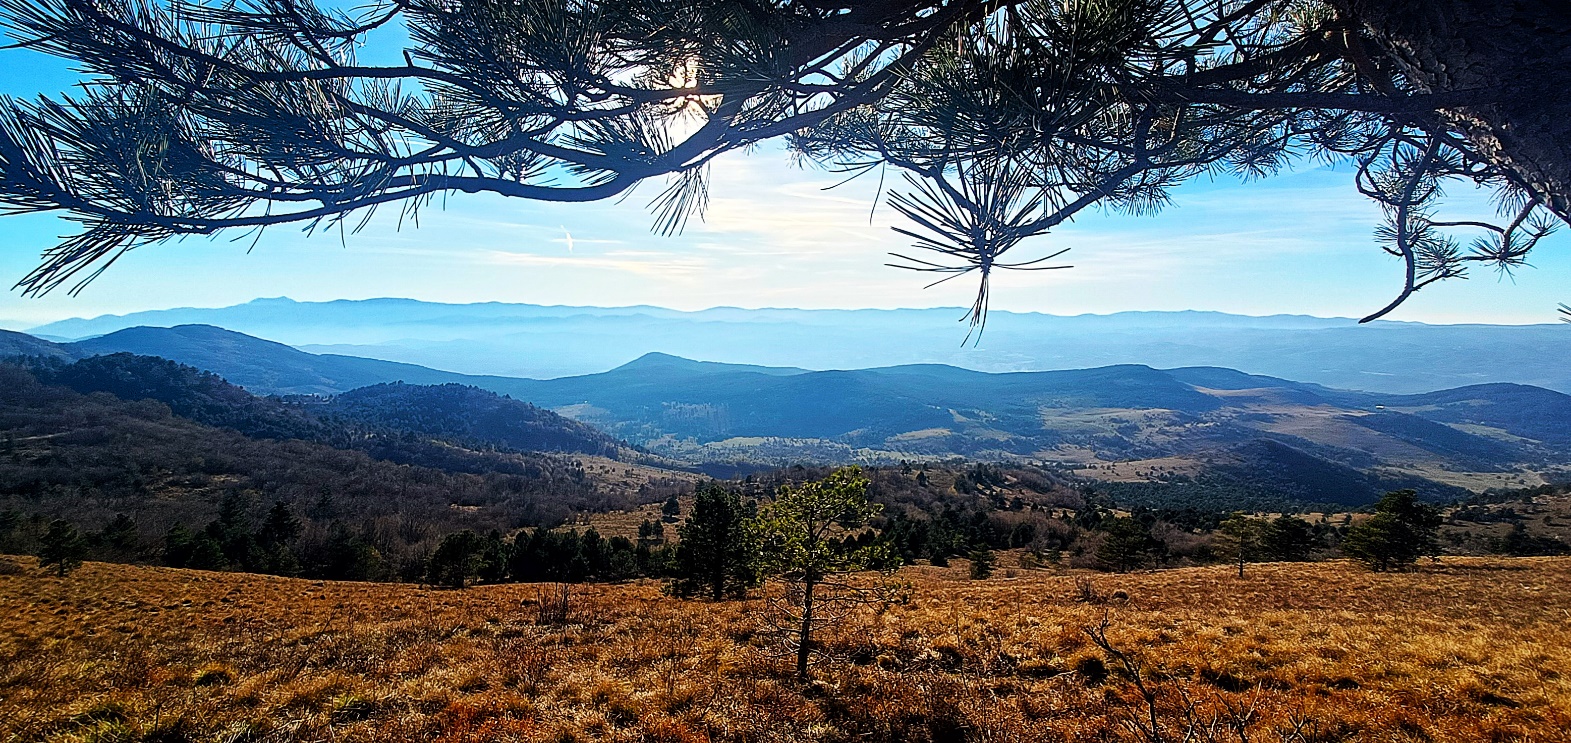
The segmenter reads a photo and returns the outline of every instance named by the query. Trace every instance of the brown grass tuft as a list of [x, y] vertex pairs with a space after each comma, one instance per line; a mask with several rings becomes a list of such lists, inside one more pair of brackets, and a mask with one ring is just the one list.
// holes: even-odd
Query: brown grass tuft
[[[1452, 559], [1405, 574], [1372, 574], [1341, 563], [1259, 565], [1239, 580], [1224, 567], [1175, 570], [1077, 582], [1075, 575], [1026, 570], [1011, 580], [969, 581], [955, 570], [910, 569], [911, 602], [867, 614], [825, 638], [824, 655], [842, 660], [819, 668], [811, 686], [792, 682], [790, 667], [757, 631], [758, 600], [717, 604], [669, 599], [653, 583], [572, 587], [570, 617], [541, 624], [536, 587], [515, 585], [435, 592], [408, 585], [337, 583], [89, 563], [64, 581], [37, 569], [29, 558], [8, 558], [22, 568], [0, 582], [0, 741], [332, 740], [337, 741], [793, 741], [1142, 740], [1154, 709], [1160, 734], [1178, 740], [1184, 724], [1205, 724], [1222, 740], [1239, 741], [1235, 726], [1257, 741], [1571, 741], [1571, 648], [1571, 558]], [[1105, 617], [1105, 648], [1093, 640]]]

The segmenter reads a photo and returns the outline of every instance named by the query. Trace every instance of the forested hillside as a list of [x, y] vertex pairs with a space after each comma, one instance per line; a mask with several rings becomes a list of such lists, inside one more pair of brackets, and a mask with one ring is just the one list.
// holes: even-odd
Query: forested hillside
[[[126, 349], [161, 355], [216, 372], [256, 393], [330, 392], [344, 395], [327, 408], [363, 426], [389, 426], [427, 436], [507, 448], [609, 453], [620, 445], [523, 405], [523, 401], [598, 427], [660, 457], [717, 472], [790, 464], [893, 463], [911, 459], [1042, 460], [1092, 465], [1147, 461], [1135, 469], [1176, 470], [1198, 476], [1205, 460], [1228, 460], [1239, 446], [1271, 439], [1326, 462], [1315, 467], [1347, 465], [1373, 478], [1472, 489], [1527, 486], [1556, 479], [1556, 469], [1571, 465], [1571, 441], [1560, 422], [1571, 416], [1571, 396], [1527, 385], [1484, 384], [1411, 396], [1355, 392], [1213, 367], [1157, 369], [1142, 365], [998, 374], [930, 364], [834, 371], [699, 362], [655, 352], [609, 372], [548, 380], [464, 376], [405, 364], [316, 354], [210, 326], [189, 325], [170, 328], [133, 328], [65, 346], [30, 339], [39, 353], [80, 354]], [[507, 402], [472, 387], [515, 398]], [[436, 382], [439, 390], [413, 383]]]
[[353, 390], [333, 397], [312, 412], [369, 425], [416, 432], [450, 440], [519, 451], [551, 451], [584, 453], [616, 457], [622, 448], [616, 441], [590, 425], [566, 418], [556, 413], [475, 387], [456, 384], [425, 386], [398, 382], [374, 385]]
[[[1571, 392], [1571, 373], [1557, 361], [1571, 351], [1571, 334], [1551, 323], [1531, 326], [1445, 325], [1379, 321], [1362, 325], [1351, 319], [1284, 315], [1253, 317], [1211, 312], [1125, 312], [1108, 315], [1058, 316], [997, 310], [990, 316], [986, 343], [962, 348], [951, 335], [961, 307], [893, 310], [712, 309], [684, 312], [654, 307], [578, 307], [496, 303], [446, 304], [387, 298], [306, 303], [271, 297], [225, 308], [189, 308], [60, 321], [34, 329], [48, 335], [83, 338], [138, 326], [213, 325], [286, 343], [314, 352], [382, 359], [477, 375], [546, 378], [597, 373], [652, 352], [745, 364], [818, 369], [864, 368], [937, 363], [995, 372], [1144, 364], [1158, 368], [1196, 366], [1226, 367], [1341, 388], [1400, 393], [1422, 392], [1490, 381], [1506, 381]], [[432, 381], [393, 376], [414, 384]]]
[[[28, 365], [41, 382], [65, 386], [82, 393], [106, 392], [126, 400], [152, 399], [167, 404], [175, 415], [260, 438], [299, 439], [370, 451], [381, 458], [484, 473], [484, 463], [461, 465], [457, 460], [465, 457], [452, 443], [483, 459], [485, 452], [563, 452], [616, 457], [623, 447], [615, 440], [588, 425], [485, 390], [453, 384], [431, 387], [398, 383], [377, 385], [333, 398], [297, 396], [288, 399], [258, 397], [212, 373], [161, 358], [115, 352], [70, 363], [36, 359]], [[434, 447], [431, 438], [445, 443]]]
[[[81, 536], [94, 559], [338, 578], [431, 580], [442, 549], [459, 550], [461, 569], [482, 580], [605, 580], [678, 574], [681, 554], [673, 546], [696, 478], [603, 460], [591, 470], [587, 458], [475, 448], [392, 425], [525, 441], [548, 414], [515, 421], [508, 414], [519, 404], [475, 389], [389, 385], [352, 397], [341, 419], [330, 402], [295, 403], [255, 397], [212, 375], [159, 359], [120, 354], [71, 364], [0, 365], [0, 552], [39, 552], [60, 523]], [[1329, 501], [1355, 506], [1386, 483], [1273, 442], [1243, 447], [1204, 478], [1167, 478], [1154, 485], [1098, 481], [1071, 469], [955, 462], [869, 469], [870, 497], [884, 509], [855, 543], [881, 546], [891, 560], [945, 565], [953, 558], [990, 562], [994, 550], [1015, 550], [1021, 567], [1057, 562], [1110, 570], [1209, 563], [1226, 555], [1214, 533], [1232, 510], [1305, 509]], [[1530, 504], [1476, 510], [1451, 546], [1460, 551], [1554, 552], [1566, 550], [1547, 514]], [[1332, 554], [1350, 522], [1317, 515], [1312, 521], [1288, 517], [1268, 522], [1282, 537], [1264, 556], [1290, 560]], [[730, 483], [752, 508], [788, 485], [825, 477], [825, 468], [789, 467]], [[373, 422], [345, 424], [356, 409], [382, 412]], [[571, 519], [571, 529], [548, 530]]]
[[226, 510], [228, 520], [213, 535], [226, 557], [217, 563], [245, 565], [249, 548], [224, 542], [240, 525], [259, 526], [272, 505], [282, 503], [301, 524], [300, 541], [293, 549], [307, 574], [365, 578], [407, 574], [444, 533], [459, 529], [512, 529], [526, 524], [558, 522], [574, 510], [625, 507], [630, 502], [608, 500], [575, 461], [545, 456], [508, 455], [510, 466], [488, 474], [468, 474], [378, 460], [366, 452], [342, 450], [307, 441], [256, 439], [173, 415], [169, 406], [152, 400], [127, 401], [105, 394], [84, 395], [65, 388], [41, 384], [21, 368], [0, 365], [0, 448], [0, 510], [10, 514], [13, 530], [25, 523], [65, 517], [91, 531], [102, 530], [126, 513], [133, 529], [118, 542], [131, 557], [157, 558], [171, 529], [178, 525], [199, 533]]
[[[42, 384], [63, 386], [83, 394], [103, 392], [128, 401], [150, 399], [168, 405], [172, 414], [208, 425], [232, 429], [247, 436], [280, 439], [301, 439], [323, 441], [335, 435], [331, 427], [303, 410], [285, 405], [275, 398], [258, 397], [212, 373], [161, 358], [123, 353], [94, 356], [71, 363], [33, 363], [28, 368]], [[337, 432], [340, 439], [352, 438], [347, 432]]]
[[465, 376], [409, 364], [330, 354], [310, 354], [280, 343], [208, 325], [183, 325], [170, 328], [135, 327], [59, 346], [77, 357], [125, 352], [162, 357], [221, 374], [225, 379], [259, 394], [334, 394], [367, 385], [398, 380], [418, 384], [439, 384], [469, 380]]
[[[339, 409], [319, 400], [296, 402], [256, 397], [212, 374], [166, 360], [116, 353], [71, 363], [35, 358], [26, 366], [0, 363], [0, 459], [0, 551], [31, 551], [52, 519], [64, 518], [97, 536], [98, 557], [348, 578], [417, 578], [435, 541], [456, 530], [509, 531], [528, 525], [555, 525], [576, 512], [624, 509], [661, 498], [687, 480], [604, 460], [590, 473], [581, 458], [539, 452], [550, 447], [585, 454], [617, 454], [616, 442], [585, 425], [484, 391], [454, 386], [430, 391], [404, 384], [371, 391]], [[293, 523], [288, 541], [279, 537], [280, 523]], [[431, 402], [427, 416], [417, 414], [422, 400]]]

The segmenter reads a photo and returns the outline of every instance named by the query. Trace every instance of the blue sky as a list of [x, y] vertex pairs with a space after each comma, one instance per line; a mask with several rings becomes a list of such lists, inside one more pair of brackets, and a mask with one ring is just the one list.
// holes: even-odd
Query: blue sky
[[[651, 234], [647, 203], [659, 190], [650, 183], [619, 203], [562, 205], [462, 194], [422, 212], [419, 226], [398, 228], [391, 210], [358, 234], [306, 236], [293, 227], [274, 228], [256, 244], [199, 238], [136, 250], [75, 298], [62, 292], [40, 299], [23, 298], [13, 290], [0, 295], [0, 327], [19, 329], [63, 318], [183, 306], [222, 306], [275, 295], [307, 300], [395, 296], [447, 302], [493, 301], [585, 305], [651, 304], [686, 310], [718, 306], [831, 308], [964, 306], [975, 288], [964, 279], [923, 291], [928, 276], [885, 267], [888, 251], [903, 249], [909, 241], [889, 230], [900, 218], [884, 205], [875, 210], [872, 180], [825, 192], [836, 176], [795, 167], [780, 152], [765, 148], [751, 155], [731, 154], [716, 162], [708, 218], [675, 238]], [[1021, 260], [1068, 247], [1071, 270], [1004, 273], [994, 280], [993, 308], [1061, 314], [1194, 309], [1259, 315], [1285, 313], [1356, 317], [1384, 305], [1399, 287], [1401, 265], [1374, 246], [1371, 236], [1379, 211], [1352, 189], [1350, 173], [1313, 167], [1252, 184], [1193, 182], [1176, 190], [1174, 206], [1151, 218], [1095, 214], [1019, 248]], [[1423, 291], [1390, 318], [1435, 322], [1537, 323], [1554, 321], [1556, 303], [1571, 300], [1571, 258], [1565, 233], [1539, 246], [1533, 266], [1505, 279], [1488, 270]], [[0, 217], [0, 280], [8, 287], [36, 266], [41, 251], [74, 226], [53, 215]], [[0, 51], [0, 93], [23, 96], [60, 91], [74, 80], [60, 62], [28, 51]], [[1459, 214], [1487, 213], [1484, 195], [1458, 185], [1453, 201]]]

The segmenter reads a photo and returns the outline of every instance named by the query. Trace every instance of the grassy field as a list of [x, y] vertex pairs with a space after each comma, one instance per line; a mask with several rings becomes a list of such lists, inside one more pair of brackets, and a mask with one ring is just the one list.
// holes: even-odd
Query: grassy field
[[965, 581], [962, 569], [908, 568], [900, 575], [914, 586], [909, 603], [852, 617], [827, 639], [814, 683], [798, 684], [759, 628], [760, 601], [714, 604], [666, 599], [655, 583], [575, 587], [566, 624], [540, 623], [537, 586], [510, 585], [441, 592], [408, 585], [341, 583], [89, 563], [63, 580], [38, 569], [30, 558], [4, 558], [0, 589], [0, 741], [513, 741], [983, 741], [1178, 740], [1275, 741], [1571, 741], [1571, 558], [1448, 559], [1404, 574], [1371, 574], [1344, 563], [1259, 565], [1239, 580], [1225, 568], [1199, 568], [1116, 576], [1028, 571], [986, 581]]

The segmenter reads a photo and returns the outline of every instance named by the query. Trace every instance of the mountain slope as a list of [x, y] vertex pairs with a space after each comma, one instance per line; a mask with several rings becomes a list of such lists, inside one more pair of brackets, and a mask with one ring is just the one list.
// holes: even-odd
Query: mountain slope
[[89, 357], [74, 363], [37, 363], [30, 372], [45, 384], [63, 386], [82, 394], [105, 392], [128, 401], [151, 399], [167, 405], [173, 414], [207, 425], [227, 428], [253, 438], [296, 439], [371, 452], [379, 458], [470, 472], [513, 469], [516, 462], [491, 456], [491, 450], [516, 453], [555, 452], [617, 457], [623, 447], [619, 442], [591, 426], [485, 390], [455, 384], [425, 386], [397, 383], [368, 386], [325, 401], [314, 398], [292, 401], [258, 397], [212, 373], [162, 358], [119, 353]]
[[992, 374], [934, 365], [770, 375], [749, 369], [729, 370], [723, 365], [671, 364], [665, 358], [645, 359], [599, 374], [548, 380], [497, 381], [497, 387], [519, 398], [566, 411], [630, 437], [666, 435], [712, 440], [733, 437], [851, 438], [873, 444], [891, 436], [929, 429], [988, 428], [1008, 436], [1041, 431], [1040, 408], [1153, 408], [1195, 413], [1217, 409], [1219, 401], [1152, 368], [1135, 366], [1069, 371]]
[[621, 448], [617, 442], [592, 426], [563, 417], [553, 412], [481, 389], [452, 383], [433, 386], [385, 383], [364, 387], [336, 396], [319, 408], [321, 413], [364, 423], [420, 433], [450, 440], [487, 446], [498, 446], [520, 451], [570, 452], [616, 457]]
[[23, 333], [5, 330], [0, 330], [0, 360], [16, 357], [35, 357], [59, 359], [73, 358], [74, 354], [68, 347]]
[[1361, 506], [1376, 501], [1382, 493], [1393, 489], [1414, 488], [1427, 500], [1453, 500], [1469, 496], [1468, 490], [1416, 477], [1362, 471], [1274, 439], [1260, 438], [1206, 452], [1206, 467], [1193, 473], [1152, 479], [1128, 479], [1098, 483], [1097, 487], [1119, 503], [1156, 508], [1193, 508], [1210, 511], [1237, 509], [1266, 511], [1310, 505], [1344, 508]]
[[544, 378], [601, 372], [653, 351], [744, 364], [812, 369], [869, 368], [931, 362], [991, 372], [1024, 371], [1142, 364], [1158, 368], [1211, 366], [1347, 389], [1407, 394], [1481, 383], [1512, 382], [1571, 392], [1571, 368], [1558, 361], [1571, 355], [1571, 330], [1560, 325], [1504, 326], [1376, 322], [1361, 326], [1351, 319], [1292, 316], [1249, 317], [1206, 312], [1133, 312], [1069, 317], [995, 311], [980, 345], [962, 347], [954, 321], [964, 313], [959, 308], [876, 310], [711, 309], [689, 313], [650, 307], [554, 307], [493, 303], [454, 305], [392, 299], [311, 303], [269, 298], [227, 308], [173, 310], [60, 322], [34, 329], [46, 334], [81, 338], [140, 325], [210, 324], [319, 351], [404, 362], [470, 374]]
[[171, 328], [137, 327], [63, 345], [78, 356], [126, 352], [140, 355], [161, 357], [213, 372], [258, 394], [334, 394], [363, 386], [399, 380], [414, 384], [441, 384], [467, 381], [468, 377], [409, 364], [345, 356], [311, 354], [279, 343], [208, 325], [182, 325]]
[[0, 468], [0, 512], [40, 517], [39, 525], [61, 517], [97, 531], [118, 514], [126, 514], [138, 533], [133, 541], [162, 548], [174, 524], [198, 534], [227, 508], [238, 508], [240, 523], [259, 526], [275, 504], [283, 504], [299, 521], [299, 538], [291, 546], [306, 574], [362, 580], [395, 577], [417, 580], [442, 534], [462, 529], [506, 531], [527, 524], [555, 525], [577, 510], [633, 508], [639, 503], [639, 484], [604, 479], [580, 460], [553, 456], [491, 454], [487, 466], [477, 473], [407, 462], [314, 441], [254, 437], [170, 413], [171, 407], [104, 394], [85, 395], [63, 386], [43, 384], [23, 367], [0, 363], [0, 437], [5, 443], [5, 466]]
[[1408, 396], [1373, 396], [1369, 398], [1389, 408], [1410, 412], [1435, 421], [1484, 427], [1558, 446], [1571, 446], [1571, 395], [1532, 386], [1515, 384], [1485, 384]]
[[231, 429], [248, 436], [273, 439], [321, 440], [327, 436], [326, 425], [300, 410], [287, 407], [276, 400], [260, 398], [212, 373], [162, 358], [121, 353], [89, 357], [66, 365], [43, 365], [31, 371], [42, 383], [66, 387], [82, 394], [105, 392], [127, 401], [152, 399], [168, 405], [173, 414], [206, 425]]
[[[962, 455], [983, 458], [1035, 457], [1074, 463], [1167, 460], [1125, 469], [1122, 479], [1145, 480], [1158, 470], [1210, 471], [1229, 480], [1286, 492], [1294, 479], [1330, 484], [1298, 487], [1319, 502], [1363, 502], [1391, 483], [1409, 483], [1437, 495], [1457, 486], [1479, 489], [1539, 481], [1534, 473], [1546, 462], [1571, 462], [1571, 447], [1560, 444], [1547, 424], [1571, 397], [1536, 388], [1484, 385], [1412, 398], [1354, 393], [1218, 368], [1155, 369], [1128, 365], [1073, 371], [990, 374], [936, 365], [773, 375], [663, 358], [639, 361], [602, 374], [547, 380], [512, 380], [497, 383], [519, 397], [593, 423], [659, 453], [690, 461], [878, 461]], [[1551, 413], [1521, 413], [1519, 404], [1532, 404]], [[1379, 401], [1414, 403], [1401, 409], [1386, 409]]]
[[[1533, 484], [1545, 468], [1571, 461], [1571, 442], [1560, 422], [1571, 418], [1571, 396], [1522, 385], [1482, 385], [1410, 396], [1347, 391], [1217, 367], [1153, 368], [1137, 364], [1048, 372], [987, 373], [930, 363], [832, 372], [694, 361], [657, 352], [604, 373], [545, 380], [459, 375], [389, 362], [314, 354], [214, 327], [132, 329], [66, 347], [80, 353], [129, 346], [170, 354], [224, 375], [248, 380], [251, 392], [329, 391], [344, 396], [319, 412], [372, 426], [387, 424], [423, 436], [517, 448], [553, 448], [534, 435], [535, 405], [594, 426], [663, 456], [696, 465], [712, 463], [879, 462], [964, 456], [982, 459], [1038, 458], [1089, 466], [1131, 461], [1114, 479], [1142, 480], [1160, 469], [1193, 473], [1217, 468], [1234, 448], [1260, 441], [1279, 442], [1335, 467], [1391, 471], [1401, 477], [1436, 480], [1476, 490]], [[582, 437], [560, 420], [552, 426], [569, 446], [596, 452], [597, 439]], [[456, 386], [431, 388], [389, 382], [413, 380]], [[1269, 482], [1271, 467], [1262, 465], [1254, 479]], [[373, 389], [349, 394], [350, 385]]]

